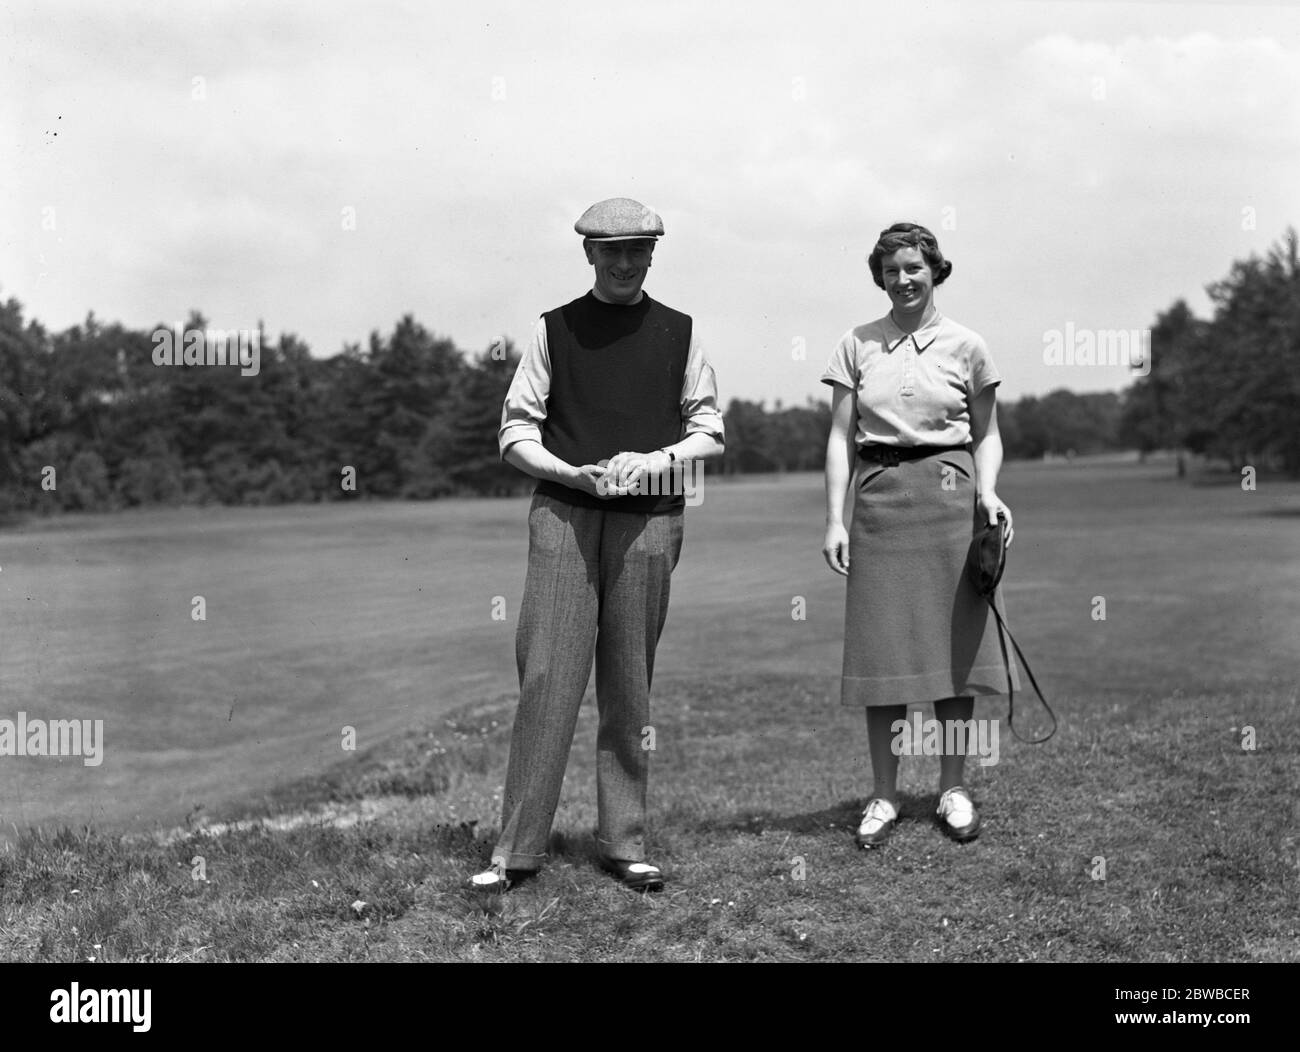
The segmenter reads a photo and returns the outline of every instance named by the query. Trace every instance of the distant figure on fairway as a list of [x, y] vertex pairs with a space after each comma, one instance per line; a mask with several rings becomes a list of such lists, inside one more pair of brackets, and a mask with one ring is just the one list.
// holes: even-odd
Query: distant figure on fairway
[[[882, 232], [867, 260], [875, 283], [887, 293], [892, 307], [885, 316], [846, 332], [821, 379], [833, 387], [832, 422], [826, 457], [827, 526], [823, 551], [831, 570], [848, 577], [841, 703], [865, 708], [874, 787], [857, 832], [857, 843], [864, 848], [883, 844], [897, 823], [898, 722], [906, 719], [906, 705], [931, 702], [944, 731], [956, 731], [953, 721], [963, 721], [961, 736], [944, 734], [937, 817], [945, 831], [960, 842], [977, 837], [981, 820], [962, 779], [966, 754], [950, 744], [973, 739], [973, 695], [1005, 694], [1009, 687], [993, 617], [963, 572], [973, 531], [1004, 516], [1011, 542], [1011, 512], [995, 493], [1003, 452], [996, 417], [995, 390], [1001, 379], [981, 336], [938, 313], [932, 294], [952, 270], [930, 230], [913, 223], [897, 223]], [[852, 533], [844, 525], [851, 507]], [[1011, 686], [1020, 687], [1014, 666]]]
[[470, 880], [475, 887], [500, 891], [543, 865], [581, 702], [595, 661], [598, 716], [598, 848], [602, 865], [632, 889], [657, 890], [664, 884], [661, 870], [644, 859], [648, 754], [643, 746], [650, 721], [649, 698], [656, 647], [666, 620], [671, 580], [683, 543], [682, 469], [722, 453], [724, 434], [713, 371], [704, 357], [690, 317], [653, 300], [641, 290], [663, 227], [660, 216], [637, 202], [620, 197], [592, 205], [575, 224], [596, 280], [590, 292], [540, 317], [505, 400], [498, 442], [504, 460], [539, 479], [529, 513], [529, 559], [516, 639], [520, 692], [504, 793], [502, 828], [488, 869]]

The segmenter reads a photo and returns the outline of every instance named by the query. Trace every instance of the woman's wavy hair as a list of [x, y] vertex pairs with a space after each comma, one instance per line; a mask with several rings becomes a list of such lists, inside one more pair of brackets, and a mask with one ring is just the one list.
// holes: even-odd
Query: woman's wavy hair
[[952, 263], [944, 258], [934, 235], [926, 228], [916, 223], [898, 222], [881, 232], [878, 240], [867, 259], [874, 282], [879, 288], [884, 289], [882, 262], [884, 258], [900, 249], [910, 247], [918, 248], [932, 272], [934, 287], [942, 284], [952, 272]]

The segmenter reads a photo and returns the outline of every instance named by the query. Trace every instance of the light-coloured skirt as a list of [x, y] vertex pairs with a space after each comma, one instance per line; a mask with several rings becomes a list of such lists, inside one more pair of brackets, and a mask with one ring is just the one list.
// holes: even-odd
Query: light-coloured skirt
[[[841, 703], [856, 707], [923, 703], [952, 697], [1007, 694], [1007, 678], [993, 614], [965, 576], [965, 558], [976, 527], [984, 525], [976, 507], [973, 456], [965, 450], [939, 452], [889, 467], [859, 459], [854, 481], [856, 493], [850, 540]], [[1013, 687], [1020, 690], [1018, 671], [1008, 643]], [[997, 606], [1005, 618], [999, 587]]]

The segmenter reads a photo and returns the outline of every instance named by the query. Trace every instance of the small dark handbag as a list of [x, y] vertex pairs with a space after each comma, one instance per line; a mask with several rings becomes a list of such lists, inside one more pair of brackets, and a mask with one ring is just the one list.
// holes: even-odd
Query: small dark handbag
[[[1006, 560], [1006, 521], [1000, 514], [997, 523], [985, 527], [976, 533], [969, 548], [966, 563], [966, 573], [976, 591], [988, 604], [996, 619], [999, 643], [1007, 676], [1009, 706], [1008, 723], [1015, 737], [1032, 744], [1046, 742], [1057, 730], [1057, 719], [1046, 701], [1024, 656], [997, 608], [994, 599], [996, 590], [1005, 570]], [[1011, 640], [1015, 653], [1052, 722], [1052, 729], [1042, 739], [1023, 739], [1014, 729], [1014, 689], [1012, 685], [1010, 664], [1006, 644], [1007, 637]]]

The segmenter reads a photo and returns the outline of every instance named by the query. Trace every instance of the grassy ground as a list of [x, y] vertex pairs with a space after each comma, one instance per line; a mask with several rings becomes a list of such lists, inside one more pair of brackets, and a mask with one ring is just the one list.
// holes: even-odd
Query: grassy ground
[[[0, 958], [7, 960], [633, 960], [1300, 961], [1300, 814], [1294, 795], [1300, 724], [1294, 649], [1297, 605], [1294, 517], [1300, 488], [1280, 485], [1251, 506], [1233, 488], [1169, 485], [1150, 471], [1084, 468], [1067, 477], [1040, 467], [1009, 474], [1003, 494], [1017, 511], [1018, 540], [1006, 589], [1014, 626], [1065, 724], [1048, 746], [1019, 745], [1002, 729], [1000, 764], [967, 768], [987, 825], [975, 844], [952, 845], [932, 823], [937, 761], [910, 756], [902, 763], [903, 822], [885, 850], [861, 853], [851, 836], [870, 781], [861, 715], [835, 706], [837, 582], [803, 575], [808, 553], [784, 557], [818, 519], [815, 479], [717, 493], [693, 512], [655, 690], [651, 849], [669, 879], [661, 896], [629, 894], [593, 867], [595, 706], [584, 706], [546, 871], [500, 900], [465, 891], [464, 878], [485, 860], [498, 814], [514, 697], [494, 682], [447, 714], [408, 720], [407, 731], [267, 789], [249, 781], [240, 825], [124, 833], [109, 827], [18, 826], [0, 861]], [[1003, 718], [1005, 701], [980, 701], [977, 716]], [[806, 596], [808, 622], [791, 619], [791, 596]], [[1107, 622], [1088, 616], [1096, 594], [1108, 597]], [[763, 514], [738, 518], [738, 502]]]
[[[857, 719], [847, 711], [808, 723], [825, 698], [799, 677], [721, 675], [686, 697], [671, 689], [659, 698], [652, 844], [670, 882], [661, 896], [625, 892], [594, 868], [594, 707], [584, 708], [549, 868], [499, 901], [467, 892], [461, 881], [486, 858], [508, 743], [508, 702], [479, 706], [430, 733], [413, 735], [312, 784], [289, 786], [262, 806], [269, 813], [316, 811], [320, 817], [291, 829], [265, 826], [144, 839], [74, 832], [27, 836], [0, 861], [4, 916], [0, 953], [10, 960], [629, 960], [1300, 961], [1295, 901], [1300, 888], [1300, 857], [1293, 790], [1300, 721], [1294, 693], [1166, 698], [1137, 720], [1106, 711], [1074, 715], [1048, 747], [1004, 744], [1001, 764], [970, 770], [988, 824], [974, 844], [950, 844], [932, 822], [936, 762], [908, 757], [903, 767], [904, 821], [885, 850], [864, 854], [851, 842], [866, 776]], [[1245, 708], [1273, 733], [1255, 751], [1242, 750], [1233, 715]], [[996, 702], [980, 714], [1001, 716]]]

